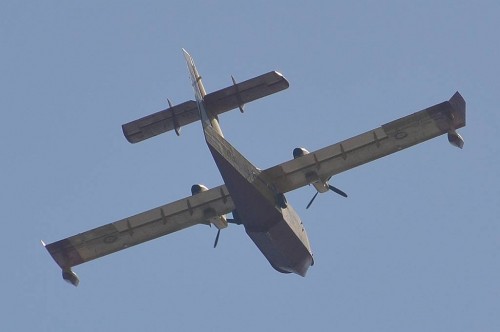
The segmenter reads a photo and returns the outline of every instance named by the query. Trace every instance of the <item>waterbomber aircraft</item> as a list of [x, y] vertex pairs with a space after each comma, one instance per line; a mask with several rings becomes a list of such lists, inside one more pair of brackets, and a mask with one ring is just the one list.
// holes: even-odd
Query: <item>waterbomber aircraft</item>
[[[79, 280], [71, 268], [80, 264], [197, 224], [214, 225], [218, 230], [214, 248], [217, 244], [221, 229], [227, 227], [229, 223], [242, 224], [246, 232], [275, 270], [284, 273], [293, 273], [304, 276], [314, 261], [309, 241], [304, 227], [298, 215], [285, 198], [285, 193], [310, 184], [314, 186], [317, 191], [308, 206], [312, 203], [317, 194], [332, 191], [347, 198], [346, 193], [328, 183], [331, 176], [444, 134], [452, 145], [462, 148], [465, 141], [455, 130], [465, 126], [465, 101], [457, 91], [449, 100], [388, 123], [369, 131], [340, 142], [312, 152], [302, 148], [293, 149], [293, 159], [264, 170], [259, 169], [249, 161], [225, 139], [219, 124], [218, 115], [237, 108], [243, 113], [245, 104], [288, 88], [289, 83], [279, 72], [272, 71], [240, 83], [233, 80], [232, 86], [207, 94], [192, 57], [183, 49], [196, 99], [173, 106], [168, 100], [169, 108], [123, 125], [123, 132], [129, 143], [136, 143], [171, 130], [179, 136], [181, 127], [194, 122], [201, 121], [206, 142], [225, 184], [211, 189], [199, 184], [191, 186], [192, 195], [133, 216], [48, 244], [42, 243], [62, 270], [62, 278], [77, 287]], [[233, 218], [225, 217], [231, 213]]]

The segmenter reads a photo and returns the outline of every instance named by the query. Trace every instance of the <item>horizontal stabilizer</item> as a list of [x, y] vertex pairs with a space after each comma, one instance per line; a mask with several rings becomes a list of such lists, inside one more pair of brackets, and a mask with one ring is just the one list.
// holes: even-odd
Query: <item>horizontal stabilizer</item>
[[[205, 108], [210, 112], [217, 115], [236, 108], [242, 109], [244, 104], [280, 91], [288, 88], [289, 84], [287, 80], [278, 72], [272, 71], [254, 78], [208, 94], [204, 98]], [[136, 143], [158, 135], [171, 130], [175, 130], [178, 134], [181, 127], [196, 121], [200, 120], [199, 110], [196, 102], [191, 100], [144, 117], [126, 124], [122, 125], [123, 132], [127, 140], [131, 143]]]
[[147, 116], [129, 123], [122, 125], [122, 129], [125, 136], [130, 143], [136, 143], [171, 130], [176, 130], [177, 133], [181, 127], [193, 122], [199, 120], [199, 114], [196, 102], [191, 100]]
[[283, 90], [289, 87], [288, 81], [279, 73], [275, 71], [272, 71], [267, 73], [240, 83], [234, 84], [226, 88], [207, 94], [204, 99], [205, 107], [214, 114], [220, 114], [236, 108], [240, 107], [244, 104]]

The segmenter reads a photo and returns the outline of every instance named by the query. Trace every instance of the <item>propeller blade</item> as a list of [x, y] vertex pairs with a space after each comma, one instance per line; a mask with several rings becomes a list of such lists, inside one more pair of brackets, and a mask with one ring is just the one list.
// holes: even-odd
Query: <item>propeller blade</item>
[[219, 240], [220, 233], [220, 229], [219, 228], [215, 239], [214, 246], [215, 249], [217, 245]]
[[318, 192], [316, 192], [316, 193], [312, 198], [308, 204], [306, 208], [307, 209], [309, 208], [315, 199], [318, 194]]
[[329, 189], [334, 192], [342, 196], [347, 198], [349, 196], [346, 193], [339, 189], [331, 185], [328, 185]]

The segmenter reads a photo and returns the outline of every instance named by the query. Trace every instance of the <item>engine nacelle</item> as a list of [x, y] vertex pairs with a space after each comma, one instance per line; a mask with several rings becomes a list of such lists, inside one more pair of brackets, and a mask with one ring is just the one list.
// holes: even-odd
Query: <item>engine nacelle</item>
[[309, 154], [309, 151], [304, 148], [300, 147], [298, 147], [293, 150], [293, 155], [294, 159], [301, 157], [307, 154]]
[[205, 185], [201, 184], [195, 184], [191, 187], [191, 191], [192, 195], [195, 195], [208, 190], [208, 189]]
[[[213, 208], [209, 208], [203, 211], [206, 218], [206, 220], [207, 224], [211, 224], [215, 225], [218, 229], [227, 228], [228, 224], [226, 217], [224, 215], [218, 216], [220, 215], [216, 215], [216, 210], [215, 212]], [[201, 184], [194, 184], [191, 188], [191, 192], [193, 196], [202, 192], [208, 191], [209, 190], [205, 185]]]

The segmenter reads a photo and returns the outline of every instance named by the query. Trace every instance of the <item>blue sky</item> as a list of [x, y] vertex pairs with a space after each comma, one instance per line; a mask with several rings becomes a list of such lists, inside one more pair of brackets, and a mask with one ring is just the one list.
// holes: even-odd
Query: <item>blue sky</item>
[[[498, 331], [500, 327], [500, 248], [499, 207], [500, 187], [498, 142], [500, 74], [499, 5], [497, 1], [409, 1], [317, 2], [151, 1], [22, 2], [9, 0], [0, 2], [0, 83], [2, 174], [0, 218], [3, 222], [1, 292], [4, 330], [72, 331], [259, 330], [426, 331]], [[220, 117], [226, 138], [257, 166], [263, 169], [292, 158], [292, 149], [300, 145], [312, 151], [448, 99], [458, 89], [467, 101], [467, 127], [460, 131], [466, 142], [463, 151], [451, 147], [444, 136], [334, 177], [333, 184], [350, 194], [348, 200], [333, 194], [320, 195], [310, 210], [304, 209], [314, 192], [309, 186], [288, 194], [288, 201], [295, 207], [308, 231], [316, 262], [305, 277], [276, 273], [240, 227], [233, 225], [222, 232], [217, 250], [211, 249], [217, 230], [201, 225], [77, 267], [82, 284], [76, 289], [61, 281], [59, 269], [40, 244], [41, 238], [49, 243], [189, 195], [191, 184], [220, 185], [222, 180], [204, 142], [199, 124], [183, 128], [179, 139], [172, 132], [132, 146], [122, 136], [121, 124], [166, 108], [168, 98], [176, 104], [193, 98], [181, 47], [191, 51], [209, 92], [231, 85], [230, 75], [241, 81], [274, 69], [283, 73], [290, 83], [290, 89], [248, 105], [243, 116], [237, 110]]]

